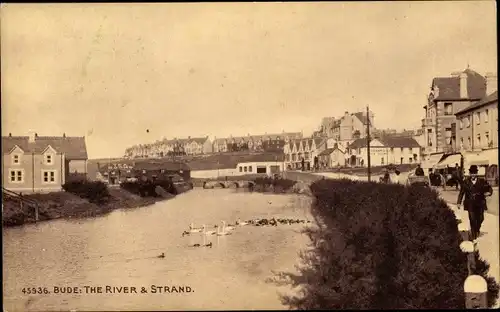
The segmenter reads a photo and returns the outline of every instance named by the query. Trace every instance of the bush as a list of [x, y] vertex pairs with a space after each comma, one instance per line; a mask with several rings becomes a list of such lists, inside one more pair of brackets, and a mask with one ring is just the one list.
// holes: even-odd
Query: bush
[[77, 180], [66, 182], [62, 187], [65, 191], [79, 196], [80, 197], [87, 199], [92, 203], [100, 204], [104, 204], [108, 202], [110, 198], [109, 191], [107, 187], [103, 182], [99, 181]]
[[168, 192], [172, 194], [176, 194], [177, 192], [172, 182], [163, 178], [162, 180], [151, 181], [151, 180], [144, 181], [128, 182], [124, 182], [120, 184], [120, 187], [134, 194], [139, 195], [142, 197], [157, 197], [156, 188], [157, 186], [161, 186], [163, 188]]
[[[312, 211], [320, 227], [316, 230], [307, 230], [315, 249], [301, 255], [305, 265], [300, 269], [301, 277], [291, 275], [295, 284], [303, 286], [301, 295], [283, 298], [285, 304], [296, 309], [461, 309], [465, 307], [463, 284], [468, 274], [465, 256], [459, 248], [460, 239], [454, 214], [433, 190], [426, 187], [371, 183], [346, 180], [320, 180], [310, 185], [315, 201]], [[495, 302], [497, 285], [490, 282], [489, 302]]]

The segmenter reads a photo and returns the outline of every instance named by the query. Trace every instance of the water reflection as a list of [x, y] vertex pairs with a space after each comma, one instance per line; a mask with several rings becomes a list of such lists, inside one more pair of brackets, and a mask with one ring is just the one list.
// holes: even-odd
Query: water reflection
[[[208, 227], [218, 224], [223, 220], [230, 224], [239, 219], [269, 218], [273, 217], [311, 219], [308, 208], [309, 200], [297, 195], [267, 195], [243, 192], [239, 190], [208, 190], [196, 189], [172, 200], [139, 209], [120, 210], [99, 218], [74, 221], [57, 220], [18, 228], [4, 229], [4, 303], [6, 310], [138, 310], [235, 309], [283, 309], [277, 293], [281, 289], [264, 281], [272, 275], [271, 271], [292, 271], [298, 262], [298, 251], [306, 246], [308, 238], [299, 232], [305, 225], [280, 225], [276, 227], [257, 227], [249, 225], [238, 227], [228, 236], [180, 235], [192, 222], [197, 227], [204, 224]], [[152, 285], [185, 285], [193, 288], [194, 293], [146, 294], [94, 294], [26, 295], [21, 292], [23, 287], [54, 286], [132, 286], [148, 288]], [[189, 247], [194, 244], [207, 244], [212, 241], [213, 247]], [[165, 258], [157, 258], [163, 251]]]

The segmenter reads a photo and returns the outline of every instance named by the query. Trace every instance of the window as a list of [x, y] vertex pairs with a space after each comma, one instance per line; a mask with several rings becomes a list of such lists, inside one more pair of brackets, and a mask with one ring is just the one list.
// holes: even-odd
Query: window
[[45, 154], [45, 163], [48, 164], [52, 164], [52, 156], [51, 154], [47, 154], [46, 156]]
[[257, 167], [257, 173], [266, 173], [267, 171], [266, 167]]
[[400, 149], [402, 154], [404, 151], [404, 147], [401, 147]]
[[15, 164], [20, 164], [20, 155], [18, 154], [14, 154], [12, 157], [12, 163]]
[[488, 144], [489, 145], [490, 140], [489, 133], [490, 132], [485, 132], [485, 144]]
[[427, 146], [432, 146], [432, 129], [428, 129], [427, 132]]
[[466, 117], [466, 127], [469, 128], [471, 124], [471, 117], [470, 115]]
[[252, 172], [253, 168], [252, 170], [252, 166], [249, 166], [248, 168], [248, 172]]
[[412, 163], [413, 159], [411, 156], [409, 159], [409, 163]]
[[382, 166], [384, 163], [384, 158], [382, 156], [381, 161]]
[[23, 181], [23, 171], [21, 170], [10, 170], [10, 182], [13, 183], [22, 183]]
[[54, 183], [55, 181], [55, 171], [51, 170], [42, 170], [42, 181], [45, 183]]
[[445, 131], [445, 139], [446, 144], [451, 145], [452, 143], [452, 129], [450, 128], [446, 128]]
[[477, 134], [477, 147], [481, 147], [481, 135], [479, 134]]
[[472, 147], [471, 146], [471, 137], [468, 137], [468, 148]]
[[413, 148], [410, 147], [409, 150], [410, 153], [413, 153]]
[[243, 172], [243, 169], [240, 165], [239, 170], [239, 172]]
[[392, 153], [394, 152], [394, 148], [392, 146], [390, 149], [391, 154]]
[[460, 138], [460, 149], [463, 149], [464, 147], [464, 139], [462, 138]]
[[480, 114], [478, 111], [476, 114], [476, 124], [479, 125], [480, 123]]
[[453, 109], [452, 111], [453, 106], [452, 103], [444, 103], [444, 115], [453, 115]]
[[402, 156], [400, 159], [400, 164], [403, 164], [404, 159]]
[[488, 123], [489, 116], [489, 112], [487, 108], [484, 113], [484, 122], [487, 123]]
[[247, 172], [247, 166], [244, 166], [244, 172]]
[[464, 125], [463, 119], [462, 117], [459, 122], [460, 129], [463, 129], [463, 123]]

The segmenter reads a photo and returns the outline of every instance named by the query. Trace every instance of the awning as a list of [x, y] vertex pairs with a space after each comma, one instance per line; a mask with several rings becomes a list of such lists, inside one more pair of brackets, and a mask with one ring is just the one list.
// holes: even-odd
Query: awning
[[421, 163], [421, 168], [425, 169], [434, 168], [434, 167], [439, 161], [443, 155], [444, 154], [433, 154], [435, 155], [430, 155], [429, 159], [426, 160]]
[[448, 167], [453, 167], [456, 165], [454, 164], [459, 164], [460, 166], [462, 154], [452, 154], [454, 155], [450, 155], [437, 164], [436, 168], [439, 169], [444, 169]]
[[496, 149], [489, 149], [491, 150], [486, 150], [479, 152], [472, 152], [464, 154], [464, 167], [467, 168], [472, 165], [481, 166], [498, 165], [498, 150]]

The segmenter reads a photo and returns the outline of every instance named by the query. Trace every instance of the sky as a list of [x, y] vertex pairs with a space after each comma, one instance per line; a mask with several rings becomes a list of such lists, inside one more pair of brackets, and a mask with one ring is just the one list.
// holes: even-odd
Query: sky
[[210, 138], [255, 134], [301, 131], [307, 136], [318, 129], [322, 118], [328, 116], [340, 117], [346, 111], [353, 112], [370, 108], [374, 113], [374, 125], [379, 128], [412, 129], [419, 128], [432, 79], [470, 68], [483, 75], [497, 70], [496, 9], [494, 1], [443, 1], [413, 2], [215, 3], [109, 4], [1, 4], [1, 90], [2, 134], [27, 135], [31, 131], [44, 135], [85, 136], [90, 158], [122, 156], [126, 147], [165, 138], [210, 136]]

